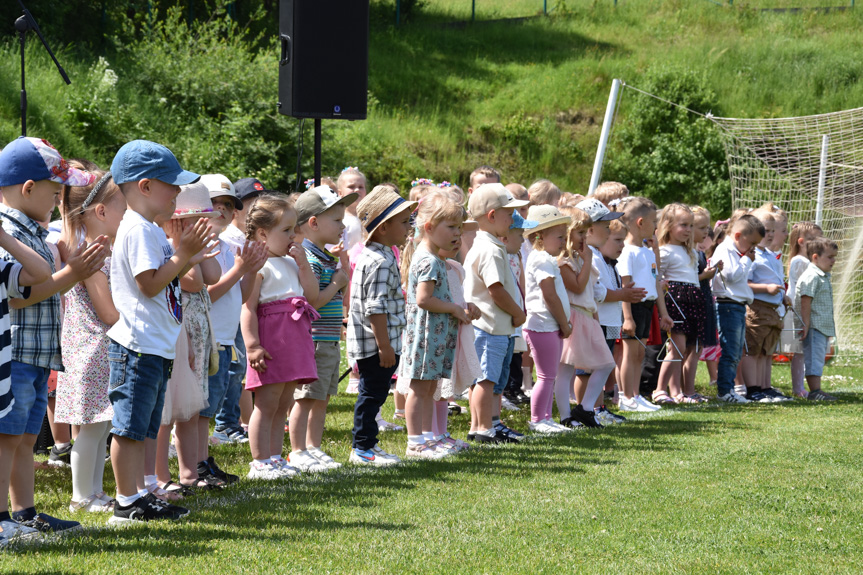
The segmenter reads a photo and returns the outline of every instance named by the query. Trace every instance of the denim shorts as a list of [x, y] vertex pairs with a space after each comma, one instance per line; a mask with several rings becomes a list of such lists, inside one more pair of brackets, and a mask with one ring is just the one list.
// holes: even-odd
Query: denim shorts
[[13, 398], [11, 409], [4, 417], [0, 418], [0, 433], [7, 435], [19, 435], [26, 434], [39, 435], [46, 411], [48, 399], [47, 392], [47, 383], [51, 370], [12, 360], [11, 365], [10, 388]]
[[475, 327], [475, 347], [480, 361], [482, 374], [478, 381], [490, 381], [494, 383], [494, 394], [502, 394], [508, 381], [510, 364], [514, 348], [515, 338], [505, 335], [493, 335]]
[[810, 329], [806, 337], [803, 342], [804, 358], [805, 376], [822, 376], [829, 344], [829, 337], [816, 329]]
[[108, 348], [109, 378], [109, 397], [114, 410], [111, 433], [118, 436], [142, 442], [145, 438], [156, 439], [161, 422], [166, 386], [172, 370], [173, 361], [156, 355], [139, 353], [128, 349], [112, 341]]
[[220, 410], [225, 398], [230, 377], [230, 368], [232, 353], [231, 346], [223, 347], [219, 350], [219, 368], [216, 374], [208, 377], [208, 406], [199, 413], [200, 417], [211, 418]]

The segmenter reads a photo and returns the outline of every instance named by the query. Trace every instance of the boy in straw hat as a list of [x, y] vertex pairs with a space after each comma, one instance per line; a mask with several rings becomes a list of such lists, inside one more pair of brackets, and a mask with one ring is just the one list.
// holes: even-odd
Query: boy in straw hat
[[357, 363], [360, 376], [358, 398], [355, 407], [351, 462], [364, 465], [390, 465], [400, 461], [398, 457], [384, 452], [377, 444], [378, 424], [375, 417], [387, 397], [392, 378], [398, 365], [403, 330], [406, 323], [404, 308], [405, 304], [398, 267], [392, 247], [403, 245], [409, 232], [409, 218], [417, 203], [404, 200], [392, 187], [378, 186], [357, 205], [357, 214], [366, 237], [365, 246], [356, 263], [350, 286], [350, 307], [347, 331], [347, 349], [349, 361]]
[[515, 200], [503, 184], [493, 183], [480, 185], [471, 195], [468, 205], [469, 215], [478, 222], [479, 230], [465, 261], [466, 278], [465, 295], [468, 302], [476, 305], [481, 313], [480, 319], [473, 322], [476, 337], [475, 346], [481, 364], [482, 376], [472, 390], [470, 403], [472, 418], [468, 440], [490, 443], [499, 443], [492, 421], [493, 412], [499, 415], [501, 396], [507, 382], [504, 366], [510, 365], [514, 342], [512, 336], [515, 328], [525, 321], [525, 312], [517, 302], [518, 290], [514, 275], [509, 266], [506, 248], [499, 238], [507, 235], [513, 220], [513, 209], [527, 205], [526, 201]]

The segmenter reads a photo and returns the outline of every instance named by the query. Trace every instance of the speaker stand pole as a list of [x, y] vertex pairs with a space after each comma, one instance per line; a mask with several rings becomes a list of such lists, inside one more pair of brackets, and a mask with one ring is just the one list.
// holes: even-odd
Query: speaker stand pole
[[316, 187], [321, 185], [321, 166], [322, 160], [321, 156], [322, 138], [322, 120], [317, 118], [314, 120], [314, 148], [315, 160], [314, 171], [315, 185]]

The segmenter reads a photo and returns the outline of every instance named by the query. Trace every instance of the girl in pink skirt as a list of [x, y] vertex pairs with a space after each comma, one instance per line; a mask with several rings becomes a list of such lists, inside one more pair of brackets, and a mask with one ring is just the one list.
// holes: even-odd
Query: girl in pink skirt
[[286, 198], [272, 195], [261, 195], [250, 207], [246, 222], [246, 238], [266, 243], [270, 258], [258, 273], [251, 294], [243, 306], [241, 325], [247, 350], [248, 366], [246, 388], [255, 392], [255, 402], [249, 428], [250, 446], [253, 458], [248, 475], [249, 479], [273, 479], [298, 474], [282, 456], [284, 437], [284, 423], [297, 385], [311, 383], [317, 379], [314, 344], [310, 333], [311, 321], [320, 317], [304, 296], [316, 298], [318, 290], [318, 282], [301, 246], [295, 243], [297, 214]]

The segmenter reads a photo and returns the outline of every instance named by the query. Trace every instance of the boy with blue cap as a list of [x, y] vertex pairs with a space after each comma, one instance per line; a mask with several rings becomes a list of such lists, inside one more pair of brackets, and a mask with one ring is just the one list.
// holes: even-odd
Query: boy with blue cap
[[[60, 350], [60, 294], [100, 269], [107, 254], [106, 238], [100, 237], [90, 246], [82, 245], [66, 256], [66, 267], [54, 274], [55, 261], [45, 241], [48, 232], [37, 222], [50, 220], [63, 185], [87, 186], [95, 179], [91, 174], [72, 168], [47, 141], [35, 138], [20, 137], [9, 144], [0, 154], [0, 190], [3, 200], [0, 210], [0, 219], [4, 232], [0, 233], [0, 259], [21, 264], [25, 267], [3, 266], [2, 301], [0, 308], [3, 321], [3, 359], [0, 363], [0, 412], [0, 422], [0, 548], [14, 539], [32, 538], [42, 532], [55, 532], [80, 528], [77, 522], [60, 520], [36, 511], [34, 501], [33, 445], [41, 428], [47, 405], [47, 381], [51, 370], [63, 371]], [[11, 497], [13, 513], [9, 516], [6, 497], [7, 491]], [[6, 293], [12, 296], [7, 305]]]
[[111, 458], [117, 486], [116, 505], [109, 524], [166, 519], [176, 520], [189, 513], [185, 508], [166, 504], [148, 492], [144, 484], [145, 466], [145, 439], [155, 442], [161, 421], [166, 385], [170, 376], [182, 319], [182, 312], [179, 280], [192, 266], [217, 254], [205, 249], [216, 237], [206, 219], [201, 219], [193, 226], [187, 227], [173, 247], [157, 221], [167, 221], [172, 217], [181, 185], [198, 182], [200, 175], [182, 169], [173, 153], [166, 147], [149, 141], [135, 140], [124, 145], [115, 156], [111, 168], [114, 181], [120, 187], [128, 206], [115, 237], [111, 271], [112, 297], [120, 318], [107, 333], [111, 341], [108, 354], [110, 368], [109, 395], [113, 408]]

